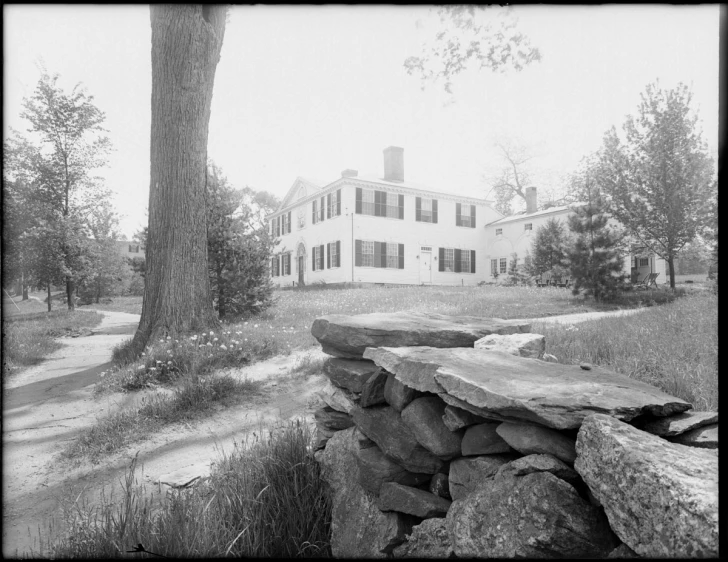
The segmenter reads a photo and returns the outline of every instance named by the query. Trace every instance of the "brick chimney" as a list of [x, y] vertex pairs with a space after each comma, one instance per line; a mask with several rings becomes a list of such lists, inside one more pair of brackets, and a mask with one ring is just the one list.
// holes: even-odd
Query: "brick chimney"
[[404, 182], [403, 152], [404, 148], [391, 146], [384, 149], [384, 180], [389, 181]]
[[538, 210], [537, 199], [537, 189], [534, 185], [525, 189], [526, 201], [526, 213], [529, 214], [536, 212]]
[[358, 175], [358, 171], [356, 170], [350, 169], [346, 169], [341, 172], [341, 176], [342, 178], [349, 177], [357, 177]]

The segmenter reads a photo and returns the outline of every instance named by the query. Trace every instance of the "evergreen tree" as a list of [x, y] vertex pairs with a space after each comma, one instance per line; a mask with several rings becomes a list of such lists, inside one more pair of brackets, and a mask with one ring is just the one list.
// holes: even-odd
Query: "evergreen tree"
[[598, 301], [612, 296], [624, 281], [623, 267], [622, 234], [608, 224], [607, 204], [594, 180], [587, 176], [584, 183], [583, 196], [584, 204], [574, 208], [574, 214], [570, 215], [568, 220], [569, 228], [574, 236], [574, 242], [569, 252], [570, 269], [573, 283], [573, 294], [577, 294], [581, 291], [591, 295]]
[[542, 226], [537, 228], [532, 245], [532, 259], [533, 269], [536, 275], [559, 268], [564, 268], [567, 264], [567, 234], [562, 223], [557, 219], [551, 218]]

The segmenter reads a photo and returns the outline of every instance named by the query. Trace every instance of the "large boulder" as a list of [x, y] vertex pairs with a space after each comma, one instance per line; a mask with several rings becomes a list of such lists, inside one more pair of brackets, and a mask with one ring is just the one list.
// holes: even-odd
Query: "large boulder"
[[323, 372], [335, 385], [356, 393], [361, 393], [364, 384], [370, 376], [378, 371], [380, 368], [370, 361], [365, 361], [349, 360], [337, 358], [328, 358], [323, 365]]
[[570, 484], [575, 487], [582, 484], [581, 478], [577, 472], [562, 461], [551, 455], [547, 454], [531, 454], [510, 462], [502, 466], [495, 475], [499, 477], [504, 477], [509, 475], [516, 476], [524, 476], [536, 472], [548, 472]]
[[354, 425], [352, 417], [348, 414], [334, 409], [329, 406], [317, 409], [314, 413], [314, 417], [317, 427], [324, 429], [337, 431], [351, 427]]
[[399, 412], [402, 412], [404, 408], [416, 398], [422, 395], [422, 393], [404, 384], [395, 378], [394, 374], [388, 373], [386, 382], [384, 388], [384, 397], [386, 402], [393, 408]]
[[403, 410], [401, 415], [402, 419], [412, 432], [419, 443], [428, 450], [439, 457], [446, 459], [461, 455], [461, 442], [463, 438], [463, 432], [451, 432], [443, 422], [445, 403], [438, 396], [429, 396], [415, 399]]
[[635, 424], [635, 426], [649, 433], [663, 437], [673, 437], [704, 426], [718, 423], [718, 412], [708, 412], [694, 411], [690, 410], [679, 414], [664, 418], [651, 419], [643, 423]]
[[485, 419], [470, 412], [453, 406], [447, 405], [445, 408], [443, 416], [443, 422], [450, 431], [455, 431], [477, 424], [485, 422]]
[[370, 408], [358, 408], [352, 411], [353, 419], [362, 433], [377, 444], [384, 454], [399, 464], [409, 472], [435, 474], [443, 465], [443, 461], [420, 445], [413, 433], [393, 408], [377, 406]]
[[362, 487], [378, 496], [383, 484], [389, 482], [394, 482], [409, 486], [416, 486], [431, 481], [432, 474], [411, 473], [389, 458], [376, 445], [366, 448], [360, 448], [356, 453], [356, 459], [359, 472], [359, 483]]
[[367, 347], [431, 346], [436, 347], [472, 347], [475, 341], [491, 333], [506, 334], [530, 331], [530, 324], [517, 321], [511, 321], [464, 316], [453, 316], [431, 313], [396, 312], [398, 313], [374, 313], [351, 316], [343, 315], [328, 315], [315, 319], [310, 332], [321, 344], [324, 352], [337, 357], [356, 359], [360, 359]]
[[327, 382], [323, 389], [318, 392], [318, 397], [328, 406], [337, 411], [345, 413], [349, 413], [358, 406], [356, 395], [334, 385], [331, 381]]
[[407, 536], [407, 541], [396, 548], [393, 552], [394, 558], [436, 558], [440, 559], [453, 557], [452, 545], [450, 539], [450, 535], [446, 520], [442, 518], [434, 518], [426, 520], [412, 528], [412, 533]]
[[543, 357], [545, 350], [545, 338], [543, 335], [531, 333], [521, 333], [506, 335], [492, 334], [478, 340], [474, 343], [474, 348], [502, 351], [513, 355], [530, 358], [539, 359]]
[[603, 507], [613, 530], [625, 544], [640, 556], [662, 558], [718, 557], [718, 452], [674, 444], [605, 415], [596, 414], [586, 418], [578, 434], [576, 449], [578, 455], [574, 466]]
[[556, 364], [526, 359], [501, 352], [467, 348], [451, 349], [439, 349], [432, 347], [413, 347], [391, 348], [368, 349], [365, 356], [395, 375], [404, 384], [417, 390], [438, 393], [449, 404], [486, 418], [507, 421], [526, 421], [557, 429], [577, 429], [587, 415], [598, 412], [628, 421], [641, 415], [669, 416], [690, 409], [689, 403], [666, 394], [655, 387], [605, 369], [599, 369], [599, 377], [577, 366]]
[[360, 397], [360, 405], [363, 407], [369, 407], [380, 404], [386, 403], [384, 392], [389, 373], [388, 373], [382, 369], [379, 369], [369, 377], [362, 386], [362, 389]]
[[480, 557], [507, 558], [604, 557], [618, 545], [618, 540], [610, 530], [605, 516], [600, 510], [581, 498], [572, 486], [548, 472], [536, 472], [521, 476], [507, 475], [486, 480], [477, 489], [464, 499], [453, 502], [447, 516], [454, 553], [459, 557], [475, 558]]
[[383, 512], [376, 506], [376, 497], [359, 486], [355, 453], [358, 448], [357, 431], [355, 427], [337, 432], [329, 441], [325, 449], [316, 453], [317, 460], [321, 463], [323, 476], [332, 489], [331, 547], [333, 556], [339, 558], [383, 558], [391, 554], [392, 550], [403, 542], [417, 521], [411, 517], [397, 512]]
[[382, 485], [378, 502], [379, 508], [383, 511], [395, 511], [426, 519], [445, 516], [451, 504], [451, 501], [426, 491], [392, 482], [388, 482]]
[[575, 441], [555, 430], [530, 424], [505, 422], [499, 425], [496, 429], [497, 434], [509, 445], [514, 449], [525, 455], [538, 454], [550, 454], [567, 463], [573, 463], [576, 457]]
[[466, 458], [460, 458], [452, 461], [449, 468], [449, 489], [452, 500], [462, 499], [472, 492], [481, 484], [485, 481], [495, 476], [501, 467], [516, 459], [515, 455], [505, 454], [502, 455], [486, 455], [478, 457]]

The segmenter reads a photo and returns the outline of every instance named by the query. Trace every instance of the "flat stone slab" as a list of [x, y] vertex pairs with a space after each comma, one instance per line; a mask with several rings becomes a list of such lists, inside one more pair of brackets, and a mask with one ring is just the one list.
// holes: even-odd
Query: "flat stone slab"
[[449, 459], [461, 455], [461, 442], [463, 438], [463, 432], [451, 432], [444, 423], [442, 418], [445, 410], [445, 404], [441, 399], [435, 396], [428, 396], [415, 399], [401, 413], [402, 420], [410, 429], [419, 443], [432, 453], [444, 459]]
[[500, 437], [514, 449], [525, 455], [540, 454], [550, 454], [562, 461], [572, 464], [576, 458], [575, 441], [555, 430], [530, 424], [504, 422], [506, 423], [499, 424], [495, 431]]
[[464, 347], [473, 347], [474, 341], [491, 334], [510, 334], [530, 331], [530, 324], [520, 321], [516, 321], [468, 316], [453, 316], [431, 313], [396, 312], [398, 313], [375, 313], [356, 315], [328, 315], [315, 319], [310, 332], [320, 343], [324, 352], [337, 357], [357, 359], [361, 357], [367, 347], [431, 346], [441, 348]]
[[354, 425], [354, 423], [350, 415], [332, 408], [330, 406], [326, 406], [315, 411], [314, 416], [317, 426], [323, 429], [338, 431], [339, 430], [346, 429]]
[[356, 393], [361, 393], [363, 386], [370, 376], [380, 369], [372, 361], [349, 360], [337, 358], [328, 358], [323, 365], [323, 372], [335, 385]]
[[445, 516], [452, 502], [426, 491], [392, 482], [382, 484], [378, 504], [379, 509], [383, 511], [395, 511], [426, 519]]
[[697, 428], [676, 436], [667, 438], [669, 441], [693, 447], [712, 449], [719, 449], [718, 434], [718, 424], [714, 424]]
[[355, 394], [345, 390], [336, 386], [329, 380], [324, 387], [318, 394], [319, 398], [329, 407], [340, 412], [349, 413], [358, 406], [356, 402]]
[[503, 351], [512, 355], [537, 359], [541, 359], [545, 351], [545, 336], [533, 333], [520, 333], [507, 335], [492, 334], [478, 340], [474, 344], [474, 348]]
[[717, 558], [719, 554], [719, 476], [717, 451], [695, 448], [674, 444], [605, 415], [596, 414], [586, 418], [578, 434], [576, 447], [578, 455], [574, 467], [602, 505], [613, 530], [626, 545], [642, 557], [657, 558]]
[[662, 418], [650, 421], [638, 427], [646, 432], [663, 437], [672, 437], [703, 426], [710, 425], [718, 423], [718, 412], [698, 412], [690, 410], [667, 418]]
[[502, 466], [498, 471], [496, 477], [504, 477], [509, 475], [518, 476], [523, 476], [536, 472], [548, 472], [574, 486], [582, 484], [581, 478], [577, 472], [562, 461], [551, 455], [545, 454], [532, 454], [520, 458]]
[[438, 393], [448, 404], [459, 407], [486, 418], [507, 421], [526, 421], [557, 429], [577, 429], [587, 415], [602, 413], [627, 421], [645, 413], [660, 417], [681, 413], [691, 408], [689, 403], [665, 393], [655, 387], [605, 369], [599, 369], [598, 376], [577, 366], [548, 363], [515, 356], [502, 352], [470, 348], [442, 349], [431, 347], [384, 347], [366, 350], [365, 357], [392, 373], [406, 385], [421, 391]]
[[443, 416], [443, 422], [450, 431], [454, 431], [484, 422], [485, 419], [466, 410], [465, 410], [448, 405], [445, 408]]

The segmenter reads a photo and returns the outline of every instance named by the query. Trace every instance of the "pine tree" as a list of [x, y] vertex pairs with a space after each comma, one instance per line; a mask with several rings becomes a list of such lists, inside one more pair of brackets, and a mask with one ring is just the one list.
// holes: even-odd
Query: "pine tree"
[[574, 208], [574, 214], [570, 215], [568, 220], [569, 228], [575, 239], [568, 256], [573, 284], [573, 295], [582, 291], [593, 296], [595, 300], [599, 301], [614, 295], [624, 281], [622, 246], [622, 234], [608, 224], [609, 220], [606, 202], [593, 180], [586, 176], [583, 193], [585, 204]]
[[536, 275], [559, 268], [567, 267], [567, 235], [565, 231], [564, 226], [558, 219], [552, 218], [547, 221], [543, 226], [537, 228], [532, 245], [532, 265]]

